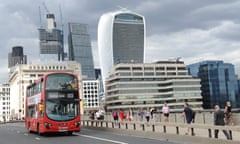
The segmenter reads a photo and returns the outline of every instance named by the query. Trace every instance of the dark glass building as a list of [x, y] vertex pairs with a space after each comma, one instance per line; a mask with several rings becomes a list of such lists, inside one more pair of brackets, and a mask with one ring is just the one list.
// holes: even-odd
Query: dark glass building
[[83, 79], [96, 79], [95, 74], [94, 64], [93, 60], [92, 51], [91, 42], [88, 25], [86, 24], [74, 23], [70, 23], [68, 24], [69, 30], [68, 40], [69, 52], [69, 60], [76, 61], [80, 63], [82, 67], [82, 73]]
[[17, 64], [27, 64], [27, 57], [28, 56], [24, 55], [23, 51], [23, 47], [21, 46], [16, 46], [12, 48], [12, 53], [11, 51], [8, 55], [8, 68], [10, 68], [16, 65]]
[[197, 63], [186, 66], [188, 67], [189, 74], [193, 75], [193, 77], [197, 77], [201, 79], [201, 87], [203, 99], [203, 108], [208, 109], [212, 109], [215, 104], [219, 104], [223, 109], [225, 107], [226, 101], [230, 101], [231, 102], [233, 107], [236, 108], [236, 107], [240, 107], [239, 98], [239, 92], [237, 75], [235, 74], [234, 67], [233, 65], [229, 63], [225, 63], [222, 61], [205, 61]]

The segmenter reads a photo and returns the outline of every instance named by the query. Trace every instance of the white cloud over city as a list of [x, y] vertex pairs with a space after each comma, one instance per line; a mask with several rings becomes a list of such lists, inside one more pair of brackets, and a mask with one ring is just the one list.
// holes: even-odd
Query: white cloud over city
[[[1, 46], [0, 59], [0, 83], [7, 82], [8, 70], [7, 66], [8, 60], [8, 53], [11, 52], [12, 47], [20, 45], [24, 47], [24, 53], [28, 58], [28, 62], [38, 61], [39, 50], [38, 35], [38, 29], [41, 23], [46, 25], [46, 20], [45, 15], [47, 10], [42, 4], [45, 3], [49, 11], [55, 14], [58, 27], [62, 20], [64, 25], [65, 41], [65, 46], [67, 46], [67, 22], [73, 22], [89, 24], [90, 31], [92, 42], [94, 60], [97, 67], [98, 66], [97, 27], [100, 16], [104, 13], [118, 10], [122, 7], [145, 16], [146, 22], [146, 32], [147, 40], [145, 57], [147, 62], [171, 59], [181, 57], [185, 64], [189, 64], [205, 60], [222, 60], [225, 62], [234, 64], [236, 71], [240, 71], [240, 19], [239, 15], [240, 11], [240, 2], [237, 0], [203, 0], [199, 1], [193, 0], [192, 1], [186, 0], [130, 0], [103, 0], [99, 1], [77, 0], [39, 0], [35, 1], [31, 0], [8, 0], [10, 1], [0, 0], [0, 42]], [[60, 8], [62, 12], [62, 19], [60, 17]]]

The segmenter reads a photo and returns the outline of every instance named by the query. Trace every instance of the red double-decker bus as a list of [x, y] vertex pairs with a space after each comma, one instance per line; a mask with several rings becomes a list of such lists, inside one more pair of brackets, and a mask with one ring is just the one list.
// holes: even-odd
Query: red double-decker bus
[[69, 73], [61, 72], [55, 72], [53, 73], [49, 73], [45, 74], [38, 80], [27, 87], [26, 106], [25, 127], [31, 132], [36, 132], [39, 134], [60, 132], [64, 132], [70, 135], [74, 132], [80, 132], [80, 95], [77, 75]]

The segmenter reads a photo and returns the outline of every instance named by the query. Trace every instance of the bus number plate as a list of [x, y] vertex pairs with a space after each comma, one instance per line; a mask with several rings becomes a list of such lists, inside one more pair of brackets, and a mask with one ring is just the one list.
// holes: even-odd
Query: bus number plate
[[68, 128], [66, 127], [59, 127], [58, 130], [59, 132], [63, 132], [67, 131]]

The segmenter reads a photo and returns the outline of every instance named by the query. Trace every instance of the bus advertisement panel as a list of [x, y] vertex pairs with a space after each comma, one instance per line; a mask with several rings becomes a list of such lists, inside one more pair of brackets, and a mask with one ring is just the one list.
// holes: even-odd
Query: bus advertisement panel
[[69, 73], [54, 72], [56, 73], [47, 73], [41, 78], [37, 81], [27, 87], [26, 107], [25, 126], [30, 132], [36, 132], [39, 134], [61, 132], [65, 132], [69, 134], [80, 131], [80, 96], [79, 92], [78, 79], [76, 75]]

